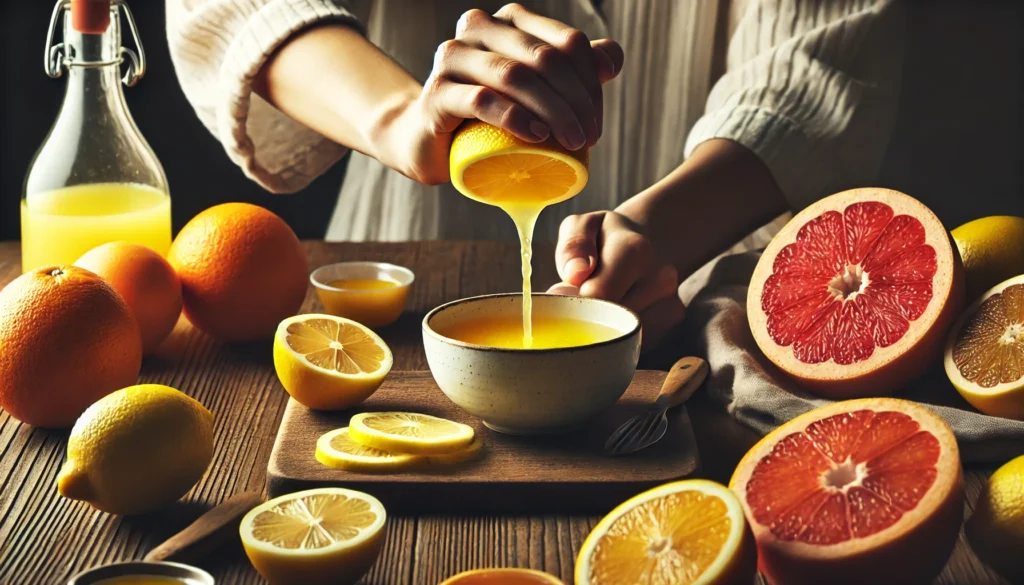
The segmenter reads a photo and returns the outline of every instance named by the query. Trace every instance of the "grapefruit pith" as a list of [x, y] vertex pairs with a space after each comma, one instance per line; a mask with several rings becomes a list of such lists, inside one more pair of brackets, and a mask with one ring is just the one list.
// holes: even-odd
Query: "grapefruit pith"
[[963, 485], [958, 449], [952, 431], [935, 413], [915, 403], [891, 398], [870, 398], [836, 403], [804, 414], [773, 431], [748, 452], [738, 466], [729, 485], [739, 497], [757, 542], [760, 568], [774, 585], [863, 583], [903, 585], [931, 583], [944, 566], [957, 540], [962, 519]]
[[940, 356], [946, 330], [963, 306], [964, 290], [961, 262], [947, 232], [934, 214], [915, 199], [893, 190], [867, 188], [846, 191], [823, 199], [796, 215], [768, 245], [753, 274], [747, 298], [748, 319], [756, 344], [773, 363], [808, 389], [829, 398], [846, 398], [891, 393], [922, 374]]

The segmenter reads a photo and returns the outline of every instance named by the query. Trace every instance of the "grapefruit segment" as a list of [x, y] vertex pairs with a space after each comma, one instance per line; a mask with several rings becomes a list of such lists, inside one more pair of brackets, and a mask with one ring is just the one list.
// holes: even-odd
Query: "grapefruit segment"
[[903, 193], [879, 189], [858, 189], [827, 197], [798, 214], [770, 243], [755, 270], [747, 297], [748, 318], [756, 342], [769, 359], [808, 388], [826, 396], [839, 398], [891, 392], [920, 374], [937, 358], [942, 337], [962, 301], [962, 278], [958, 258], [943, 226], [927, 208]]
[[920, 405], [896, 399], [881, 398], [841, 402], [804, 414], [769, 434], [742, 459], [729, 485], [739, 495], [758, 544], [761, 568], [775, 585], [802, 583], [928, 583], [940, 572], [956, 541], [962, 517], [963, 491], [958, 452], [952, 432], [938, 416]]

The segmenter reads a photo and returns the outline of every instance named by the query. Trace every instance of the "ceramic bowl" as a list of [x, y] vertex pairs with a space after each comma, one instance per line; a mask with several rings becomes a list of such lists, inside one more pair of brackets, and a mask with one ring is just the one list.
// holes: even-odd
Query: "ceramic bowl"
[[[363, 262], [342, 262], [323, 266], [311, 272], [310, 279], [327, 313], [333, 315], [350, 319], [372, 328], [383, 327], [391, 324], [398, 320], [405, 308], [410, 287], [414, 280], [414, 273], [407, 268], [387, 263], [367, 261]], [[395, 282], [397, 286], [381, 289], [348, 289], [331, 285], [334, 281], [355, 280], [387, 280]]]
[[106, 580], [121, 577], [165, 577], [179, 580], [183, 585], [215, 585], [214, 578], [206, 571], [184, 564], [168, 562], [124, 562], [101, 566], [82, 572], [75, 576], [69, 581], [67, 585], [92, 585], [99, 584]]
[[640, 352], [641, 330], [639, 318], [632, 311], [611, 302], [581, 297], [539, 294], [532, 297], [534, 315], [554, 315], [604, 324], [622, 333], [611, 340], [578, 347], [554, 349], [502, 349], [466, 343], [446, 337], [443, 332], [460, 322], [488, 317], [509, 317], [522, 314], [522, 294], [514, 293], [467, 298], [443, 305], [428, 313], [423, 322], [423, 339], [428, 366], [437, 384], [449, 399], [493, 430], [510, 434], [537, 434], [567, 431], [579, 426], [616, 402], [629, 386], [635, 372]]
[[453, 576], [441, 583], [442, 585], [564, 585], [562, 581], [550, 574], [534, 570], [515, 568], [493, 568], [491, 569], [481, 569], [466, 571]]

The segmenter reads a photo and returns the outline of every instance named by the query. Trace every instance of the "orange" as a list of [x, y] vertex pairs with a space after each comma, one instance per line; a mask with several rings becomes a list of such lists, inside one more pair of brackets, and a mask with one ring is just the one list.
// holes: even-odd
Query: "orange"
[[160, 255], [146, 246], [124, 242], [111, 242], [92, 249], [76, 261], [75, 265], [89, 270], [104, 278], [127, 303], [139, 325], [144, 355], [152, 353], [169, 334], [174, 327], [182, 310], [182, 297], [180, 280], [171, 265]]
[[73, 266], [49, 266], [27, 272], [0, 291], [0, 404], [15, 419], [31, 425], [53, 428], [69, 428], [89, 405], [113, 391], [136, 383], [141, 364], [142, 348], [138, 326], [126, 302], [99, 276], [85, 269]]
[[298, 311], [306, 295], [308, 269], [304, 252], [296, 235], [282, 219], [266, 209], [246, 203], [228, 203], [212, 207], [195, 216], [180, 232], [172, 244], [168, 258], [182, 281], [185, 314], [195, 327], [216, 338], [231, 342], [244, 342], [273, 337], [279, 322]]

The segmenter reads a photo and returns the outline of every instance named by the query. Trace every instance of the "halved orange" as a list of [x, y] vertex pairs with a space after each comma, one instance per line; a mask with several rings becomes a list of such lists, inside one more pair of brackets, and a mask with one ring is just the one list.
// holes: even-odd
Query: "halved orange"
[[567, 151], [553, 137], [538, 145], [524, 142], [505, 130], [479, 121], [471, 121], [464, 124], [454, 136], [450, 154], [450, 170], [451, 180], [456, 189], [469, 198], [493, 205], [504, 207], [518, 204], [535, 205], [549, 205], [569, 199], [579, 193], [588, 181], [589, 150], [585, 148], [577, 151]]
[[620, 505], [600, 521], [584, 542], [576, 563], [575, 578], [577, 585], [697, 585], [750, 584], [754, 577], [756, 561], [753, 539], [741, 506], [734, 493], [724, 486], [707, 480], [685, 480], [663, 485], [638, 495]]

